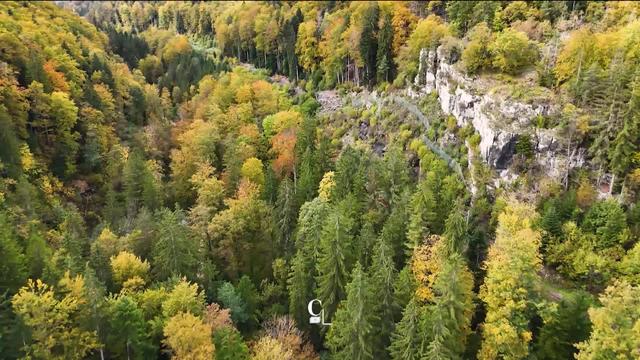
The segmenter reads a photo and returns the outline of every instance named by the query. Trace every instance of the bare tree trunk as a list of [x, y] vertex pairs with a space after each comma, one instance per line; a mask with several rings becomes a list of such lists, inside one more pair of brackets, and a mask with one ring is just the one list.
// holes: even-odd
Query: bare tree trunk
[[613, 189], [615, 181], [616, 175], [614, 174], [612, 174], [612, 176], [609, 188], [609, 196], [613, 195], [612, 194]]

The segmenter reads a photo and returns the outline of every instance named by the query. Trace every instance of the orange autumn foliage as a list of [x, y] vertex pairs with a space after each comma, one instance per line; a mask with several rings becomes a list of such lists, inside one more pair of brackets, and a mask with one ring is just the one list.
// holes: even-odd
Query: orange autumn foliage
[[287, 129], [274, 136], [271, 140], [272, 146], [271, 151], [276, 157], [273, 163], [273, 167], [274, 171], [278, 177], [282, 178], [295, 172], [295, 166], [296, 160], [295, 151], [295, 147], [297, 140], [297, 136], [294, 129]]
[[55, 90], [67, 93], [69, 92], [69, 86], [66, 81], [65, 77], [63, 73], [56, 70], [56, 64], [53, 60], [49, 60], [43, 64], [43, 68], [48, 78], [52, 85]]

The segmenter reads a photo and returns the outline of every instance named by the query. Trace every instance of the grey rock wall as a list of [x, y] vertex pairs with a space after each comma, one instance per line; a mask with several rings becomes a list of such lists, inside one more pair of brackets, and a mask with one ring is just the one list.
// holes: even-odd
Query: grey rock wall
[[561, 180], [570, 168], [582, 166], [584, 162], [584, 151], [572, 148], [558, 133], [556, 129], [540, 129], [535, 126], [535, 122], [538, 117], [553, 116], [559, 112], [559, 108], [551, 102], [529, 104], [500, 96], [487, 89], [483, 89], [478, 80], [468, 77], [453, 64], [447, 63], [441, 47], [436, 50], [423, 49], [420, 54], [419, 72], [415, 79], [415, 88], [408, 91], [410, 96], [417, 97], [436, 91], [443, 112], [454, 116], [459, 126], [472, 125], [481, 136], [480, 153], [484, 161], [499, 172], [501, 177], [509, 178], [509, 167], [515, 151], [515, 145], [519, 136], [528, 135], [531, 139], [537, 164], [547, 175]]

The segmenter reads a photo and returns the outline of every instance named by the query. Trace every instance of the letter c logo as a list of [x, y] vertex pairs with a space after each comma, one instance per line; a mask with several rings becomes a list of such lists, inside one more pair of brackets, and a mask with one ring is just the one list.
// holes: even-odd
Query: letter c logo
[[320, 306], [322, 309], [322, 305], [321, 300], [317, 299], [312, 299], [308, 304], [308, 313], [312, 316], [319, 316], [322, 314], [320, 313], [315, 313], [313, 309], [313, 305], [317, 302]]

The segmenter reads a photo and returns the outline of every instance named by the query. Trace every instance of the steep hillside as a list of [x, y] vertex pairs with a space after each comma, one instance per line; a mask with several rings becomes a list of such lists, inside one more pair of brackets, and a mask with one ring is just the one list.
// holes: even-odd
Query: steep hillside
[[535, 1], [323, 2], [19, 2], [0, 2], [0, 359], [167, 359], [638, 359], [640, 312], [640, 215], [637, 190], [640, 184], [638, 54], [640, 5], [630, 2]]

